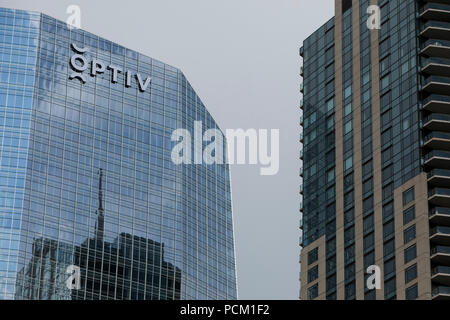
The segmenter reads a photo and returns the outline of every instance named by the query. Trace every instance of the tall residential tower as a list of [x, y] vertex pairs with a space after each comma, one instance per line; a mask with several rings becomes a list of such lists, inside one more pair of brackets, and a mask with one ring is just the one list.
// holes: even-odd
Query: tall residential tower
[[[304, 161], [299, 173], [303, 178], [301, 210], [302, 216], [300, 299], [450, 299], [450, 0], [336, 0], [334, 17], [304, 41], [299, 53], [303, 58], [301, 91], [303, 96], [300, 106], [303, 112], [300, 120], [303, 130], [300, 139], [304, 146], [299, 158]], [[374, 265], [381, 269], [381, 290], [371, 289], [366, 286], [367, 268]], [[379, 17], [380, 29], [368, 22], [376, 22]]]

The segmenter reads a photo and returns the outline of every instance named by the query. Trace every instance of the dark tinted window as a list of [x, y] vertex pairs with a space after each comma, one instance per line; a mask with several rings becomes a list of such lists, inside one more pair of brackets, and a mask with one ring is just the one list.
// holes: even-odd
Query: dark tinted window
[[404, 242], [405, 244], [415, 239], [416, 235], [416, 228], [414, 224], [413, 226], [412, 226], [408, 228], [404, 231]]
[[408, 191], [403, 192], [403, 205], [406, 205], [412, 201], [413, 201], [415, 197], [414, 192], [414, 187], [407, 190]]
[[405, 283], [407, 283], [417, 278], [417, 264], [414, 264], [414, 265], [410, 267], [405, 270]]
[[315, 248], [308, 252], [308, 264], [311, 264], [317, 261], [318, 259], [318, 248]]
[[411, 261], [416, 258], [417, 255], [416, 246], [415, 244], [411, 246], [404, 250], [404, 263], [406, 264], [410, 262]]

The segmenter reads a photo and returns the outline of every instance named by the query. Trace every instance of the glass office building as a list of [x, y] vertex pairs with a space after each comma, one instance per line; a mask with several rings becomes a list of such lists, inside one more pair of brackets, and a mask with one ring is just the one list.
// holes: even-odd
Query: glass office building
[[[448, 258], [450, 250], [450, 188], [449, 154], [450, 110], [450, 0], [335, 0], [335, 16], [304, 41], [299, 53], [303, 58], [301, 90], [303, 97], [300, 107], [304, 112], [301, 119], [303, 150], [301, 157], [303, 164], [300, 174], [303, 178], [302, 196], [301, 283], [301, 299], [448, 299], [450, 295], [450, 262]], [[368, 267], [377, 265], [381, 272], [381, 289], [375, 290], [367, 287]], [[378, 20], [380, 28], [368, 28], [368, 22]]]
[[[229, 166], [225, 164], [174, 165], [170, 153], [177, 142], [171, 140], [172, 131], [180, 127], [194, 133], [194, 121], [201, 121], [205, 130], [218, 127], [181, 71], [161, 62], [79, 29], [69, 29], [65, 23], [40, 13], [0, 8], [0, 299], [237, 299], [237, 292]], [[73, 274], [80, 274], [73, 282]], [[78, 272], [70, 273], [76, 267]]]

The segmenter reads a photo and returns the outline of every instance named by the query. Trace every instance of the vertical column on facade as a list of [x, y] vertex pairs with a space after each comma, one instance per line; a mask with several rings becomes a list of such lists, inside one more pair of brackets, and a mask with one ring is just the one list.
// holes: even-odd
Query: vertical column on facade
[[354, 210], [355, 216], [354, 220], [355, 236], [355, 269], [356, 293], [356, 299], [364, 299], [364, 290], [360, 290], [363, 286], [364, 277], [363, 254], [363, 219], [362, 190], [362, 161], [361, 138], [361, 109], [360, 64], [360, 0], [353, 0], [352, 19], [352, 23], [353, 33], [352, 37], [353, 49], [353, 123], [354, 147], [353, 151], [354, 181]]
[[[381, 268], [381, 274], [383, 274], [383, 225], [382, 202], [382, 192], [381, 151], [380, 108], [380, 97], [379, 93], [380, 89], [379, 78], [379, 33], [377, 29], [371, 29], [371, 62], [372, 68], [371, 72], [372, 84], [372, 125], [373, 147], [373, 164], [374, 202], [375, 250], [375, 264]], [[377, 290], [375, 299], [380, 300], [384, 299], [384, 290]], [[371, 0], [370, 5], [378, 5], [378, 0]]]
[[343, 182], [343, 143], [342, 139], [343, 133], [343, 127], [342, 116], [343, 112], [342, 91], [342, 20], [342, 0], [336, 0], [335, 3], [335, 131], [336, 153], [336, 239], [336, 259], [337, 299], [342, 301], [345, 297], [344, 282], [345, 275], [344, 270], [344, 231], [344, 204], [343, 199], [344, 195]]

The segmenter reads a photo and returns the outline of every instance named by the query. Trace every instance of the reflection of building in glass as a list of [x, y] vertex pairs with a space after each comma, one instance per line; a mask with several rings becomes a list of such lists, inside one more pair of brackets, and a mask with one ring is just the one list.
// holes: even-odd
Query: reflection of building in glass
[[[237, 298], [229, 168], [227, 164], [175, 165], [171, 159], [171, 151], [177, 142], [171, 141], [171, 133], [180, 127], [194, 133], [194, 121], [202, 121], [204, 131], [218, 126], [180, 70], [79, 29], [69, 30], [65, 23], [42, 14], [18, 10], [0, 9], [0, 288], [0, 299], [66, 299], [71, 298], [94, 299], [100, 298], [191, 299], [233, 299]], [[95, 59], [123, 69], [113, 82], [110, 69], [91, 77], [91, 67], [83, 72], [87, 82], [69, 78], [75, 69], [70, 62], [77, 49], [88, 48], [82, 55], [89, 65]], [[78, 262], [89, 266], [82, 273], [84, 288], [69, 295], [61, 278], [68, 264]], [[140, 90], [137, 74], [152, 78], [145, 90]], [[99, 194], [99, 168], [103, 168], [102, 190]], [[126, 70], [130, 70], [132, 85], [128, 85]]]
[[181, 277], [181, 270], [164, 261], [164, 245], [151, 240], [122, 233], [114, 243], [104, 243], [103, 253], [101, 247], [97, 247], [98, 244], [95, 239], [91, 239], [78, 248], [74, 264], [81, 266], [81, 290], [74, 290], [73, 299], [161, 299], [167, 300], [180, 299]]
[[19, 272], [17, 274], [16, 298], [51, 300], [49, 299], [67, 300], [71, 300], [71, 292], [66, 285], [66, 280], [70, 277], [66, 272], [67, 267], [73, 263], [73, 258], [72, 254], [68, 254], [73, 248], [67, 244], [54, 240], [42, 238], [35, 240], [32, 247], [32, 257], [29, 264]]
[[[16, 294], [21, 293], [20, 297], [26, 299], [118, 299], [145, 299], [149, 300], [162, 299], [167, 300], [180, 299], [181, 283], [181, 270], [164, 261], [163, 245], [148, 239], [136, 237], [129, 234], [122, 234], [112, 243], [104, 243], [103, 249], [95, 239], [89, 239], [82, 245], [73, 249], [74, 255], [66, 255], [67, 244], [49, 239], [37, 239], [34, 244], [33, 249], [34, 254], [28, 266], [22, 271], [18, 273], [18, 285]], [[69, 290], [65, 284], [70, 275], [66, 273], [68, 265], [80, 266], [81, 290]], [[159, 287], [166, 288], [160, 291]]]

